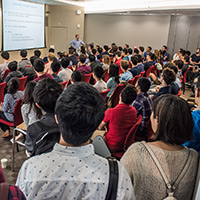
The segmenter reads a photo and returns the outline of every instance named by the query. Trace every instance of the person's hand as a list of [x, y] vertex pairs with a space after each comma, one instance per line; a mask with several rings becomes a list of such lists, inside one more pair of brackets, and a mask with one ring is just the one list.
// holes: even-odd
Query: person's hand
[[156, 88], [156, 93], [159, 92], [160, 88], [158, 85]]

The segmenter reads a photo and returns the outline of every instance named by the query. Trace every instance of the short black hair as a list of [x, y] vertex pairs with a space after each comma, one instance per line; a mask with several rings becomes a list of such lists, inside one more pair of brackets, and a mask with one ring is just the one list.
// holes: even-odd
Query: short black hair
[[134, 52], [135, 54], [139, 54], [139, 50], [136, 48], [135, 47]]
[[33, 94], [34, 102], [38, 104], [45, 112], [54, 113], [55, 107], [56, 102], [63, 90], [61, 86], [58, 82], [53, 79], [48, 78], [46, 79], [41, 79], [36, 85], [34, 89]]
[[184, 60], [187, 62], [189, 62], [189, 58], [190, 60], [189, 56], [184, 56]]
[[60, 62], [63, 68], [65, 68], [65, 69], [69, 66], [70, 62], [69, 58], [65, 57], [63, 58], [62, 59]]
[[23, 57], [27, 57], [27, 53], [28, 55], [27, 50], [21, 50], [20, 52], [20, 56]]
[[53, 53], [56, 51], [52, 48], [50, 48], [49, 50], [49, 54], [50, 52]]
[[132, 48], [128, 48], [128, 52], [131, 56], [133, 52], [133, 49]]
[[140, 54], [136, 54], [138, 55], [134, 55], [138, 58], [138, 63], [142, 62], [142, 56]]
[[79, 60], [81, 63], [85, 63], [86, 59], [86, 55], [82, 54], [79, 56]]
[[73, 48], [69, 48], [69, 54], [74, 54], [74, 49]]
[[129, 45], [127, 44], [124, 45], [128, 48], [129, 48]]
[[136, 88], [132, 85], [129, 85], [127, 86], [122, 90], [121, 95], [121, 100], [124, 104], [128, 105], [132, 104], [134, 100], [135, 100], [137, 96], [137, 92]]
[[71, 76], [71, 78], [74, 83], [77, 82], [81, 82], [82, 80], [82, 75], [80, 71], [74, 71]]
[[17, 61], [13, 61], [8, 64], [8, 69], [11, 71], [17, 71], [17, 63], [18, 65]]
[[123, 52], [124, 52], [126, 56], [128, 52], [128, 51], [125, 47], [122, 51]]
[[122, 60], [120, 64], [123, 69], [126, 70], [129, 68], [129, 62], [126, 60]]
[[144, 77], [140, 78], [138, 81], [138, 85], [140, 88], [141, 92], [147, 93], [147, 92], [149, 89], [151, 85], [151, 83], [149, 79]]
[[35, 50], [34, 53], [34, 55], [38, 57], [38, 59], [41, 55], [41, 51], [39, 50]]
[[122, 51], [123, 48], [120, 46], [118, 46], [119, 51]]
[[90, 48], [93, 49], [94, 47], [93, 43], [89, 44]]
[[143, 46], [139, 46], [140, 51], [143, 52], [144, 52], [144, 47]]
[[104, 104], [104, 100], [102, 96], [94, 87], [87, 83], [82, 82], [80, 83], [76, 83], [67, 87], [65, 91], [61, 95], [58, 99], [56, 105], [55, 112], [57, 116], [58, 121], [60, 130], [63, 138], [65, 142], [74, 146], [79, 146], [87, 142], [91, 137], [93, 133], [97, 128], [103, 119], [104, 117], [105, 108]]
[[44, 61], [42, 59], [38, 58], [36, 60], [35, 58], [34, 65], [33, 66], [36, 72], [43, 72], [44, 70]]
[[95, 74], [98, 79], [99, 77], [99, 79], [103, 77], [104, 73], [104, 71], [102, 67], [101, 66], [98, 66], [94, 67], [93, 73]]
[[18, 78], [16, 77], [14, 77], [10, 79], [7, 84], [8, 88], [7, 89], [7, 93], [12, 94], [12, 95], [16, 93], [19, 88], [20, 83]]
[[119, 57], [121, 57], [121, 52], [118, 52], [115, 54]]
[[163, 69], [168, 68], [173, 70], [176, 75], [178, 71], [178, 70], [174, 63], [168, 62], [163, 66]]
[[188, 49], [185, 53], [189, 56], [191, 55], [191, 53]]
[[39, 57], [37, 56], [32, 56], [30, 57], [30, 61], [33, 67], [34, 64], [34, 61]]
[[8, 60], [10, 57], [9, 53], [6, 51], [2, 51], [1, 56], [3, 59]]
[[162, 46], [167, 50], [167, 46], [165, 45]]
[[89, 60], [90, 62], [94, 62], [95, 60], [95, 56], [91, 54], [89, 56]]
[[151, 46], [150, 46], [147, 47], [150, 49], [151, 52], [152, 48]]
[[98, 47], [97, 50], [99, 54], [101, 54], [103, 50], [101, 47]]
[[92, 51], [92, 52], [94, 56], [97, 52], [97, 50], [93, 48]]
[[109, 49], [110, 48], [106, 45], [105, 45], [102, 47], [106, 50], [104, 51], [108, 51]]
[[56, 61], [51, 63], [51, 68], [54, 73], [58, 72], [61, 66], [59, 62]]
[[132, 56], [131, 58], [131, 62], [135, 65], [137, 65], [138, 61], [138, 57], [136, 56]]
[[171, 69], [167, 67], [168, 68], [164, 68], [162, 76], [163, 76], [163, 78], [167, 85], [170, 85], [172, 83], [176, 80], [176, 76], [174, 71]]
[[149, 55], [152, 61], [155, 61], [156, 59], [156, 55], [155, 54], [150, 52], [148, 55]]
[[176, 60], [174, 61], [175, 65], [177, 65], [179, 69], [182, 69], [183, 68], [184, 62], [181, 60]]
[[165, 143], [175, 145], [180, 145], [192, 139], [193, 137], [193, 119], [191, 113], [190, 108], [187, 102], [183, 99], [175, 95], [171, 95], [167, 94], [169, 95], [162, 95], [154, 100], [153, 103], [153, 107], [152, 109], [153, 113], [153, 117], [158, 119], [158, 127], [156, 133], [157, 137], [156, 140], [158, 141], [162, 141]]

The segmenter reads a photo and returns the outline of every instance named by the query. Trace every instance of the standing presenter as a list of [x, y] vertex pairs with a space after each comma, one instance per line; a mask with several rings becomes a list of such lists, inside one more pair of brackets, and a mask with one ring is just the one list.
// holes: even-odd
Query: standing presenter
[[79, 49], [81, 45], [84, 45], [84, 43], [81, 39], [80, 41], [80, 37], [79, 34], [76, 34], [75, 37], [75, 39], [70, 42], [70, 45], [74, 47], [75, 49]]

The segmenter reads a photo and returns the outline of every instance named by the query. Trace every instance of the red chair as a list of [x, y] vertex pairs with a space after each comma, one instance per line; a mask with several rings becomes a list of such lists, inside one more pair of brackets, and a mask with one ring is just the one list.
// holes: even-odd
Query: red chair
[[92, 73], [88, 74], [84, 74], [82, 78], [82, 81], [88, 83], [89, 83], [92, 75]]
[[182, 93], [182, 91], [179, 91], [177, 95], [178, 96], [180, 97]]
[[56, 73], [57, 74], [61, 71], [61, 67]]
[[28, 65], [25, 67], [32, 67], [32, 65]]
[[101, 64], [102, 62], [102, 57], [100, 60]]
[[135, 79], [135, 77], [131, 78], [133, 79], [128, 80], [128, 83], [132, 85], [133, 85], [133, 83]]
[[186, 71], [182, 77], [181, 76], [181, 81], [182, 85], [183, 95], [185, 92], [185, 86], [187, 74], [190, 69], [190, 67], [188, 67]]
[[108, 68], [104, 73], [104, 80], [107, 84], [107, 82], [109, 78]]
[[71, 81], [71, 80], [70, 78], [66, 86], [67, 87], [72, 84]]
[[113, 96], [112, 107], [113, 108], [118, 105], [119, 101], [119, 97], [121, 92], [123, 89], [124, 88], [127, 86], [123, 84], [120, 84], [118, 85], [117, 86], [113, 92], [112, 95]]
[[69, 81], [66, 81], [59, 84], [62, 86], [63, 90], [64, 89], [66, 85], [68, 82]]
[[139, 75], [134, 77], [135, 78], [132, 84], [134, 86], [135, 86], [137, 82], [141, 76], [142, 75]]
[[7, 76], [11, 71], [8, 69], [6, 69], [5, 72], [3, 79], [4, 80], [5, 80]]
[[107, 93], [108, 94], [110, 90], [109, 88], [108, 90], [106, 90], [102, 92], [101, 93], [101, 94], [106, 102]]
[[144, 71], [140, 73], [141, 77], [143, 77], [145, 73], [145, 71]]
[[6, 84], [6, 82], [4, 82], [0, 84], [0, 102], [4, 102], [4, 91]]
[[18, 90], [24, 91], [25, 85], [27, 78], [27, 76], [24, 77], [20, 78], [19, 79], [20, 85]]
[[149, 77], [149, 75], [152, 71], [154, 67], [154, 65], [150, 67], [149, 68], [146, 73], [146, 77]]
[[129, 147], [134, 143], [135, 139], [135, 135], [137, 131], [137, 130], [140, 125], [142, 121], [142, 115], [139, 115], [137, 121], [132, 127], [129, 131], [125, 139], [123, 150], [120, 152], [112, 152], [112, 156], [117, 157], [115, 158], [120, 159]]

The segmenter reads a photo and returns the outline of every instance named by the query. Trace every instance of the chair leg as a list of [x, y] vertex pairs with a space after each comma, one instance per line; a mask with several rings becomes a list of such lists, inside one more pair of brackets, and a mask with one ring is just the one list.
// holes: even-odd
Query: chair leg
[[14, 164], [15, 150], [15, 141], [16, 131], [14, 128], [13, 133], [13, 146], [12, 159], [12, 171], [14, 171]]
[[19, 152], [19, 146], [17, 142], [16, 147], [17, 152]]

